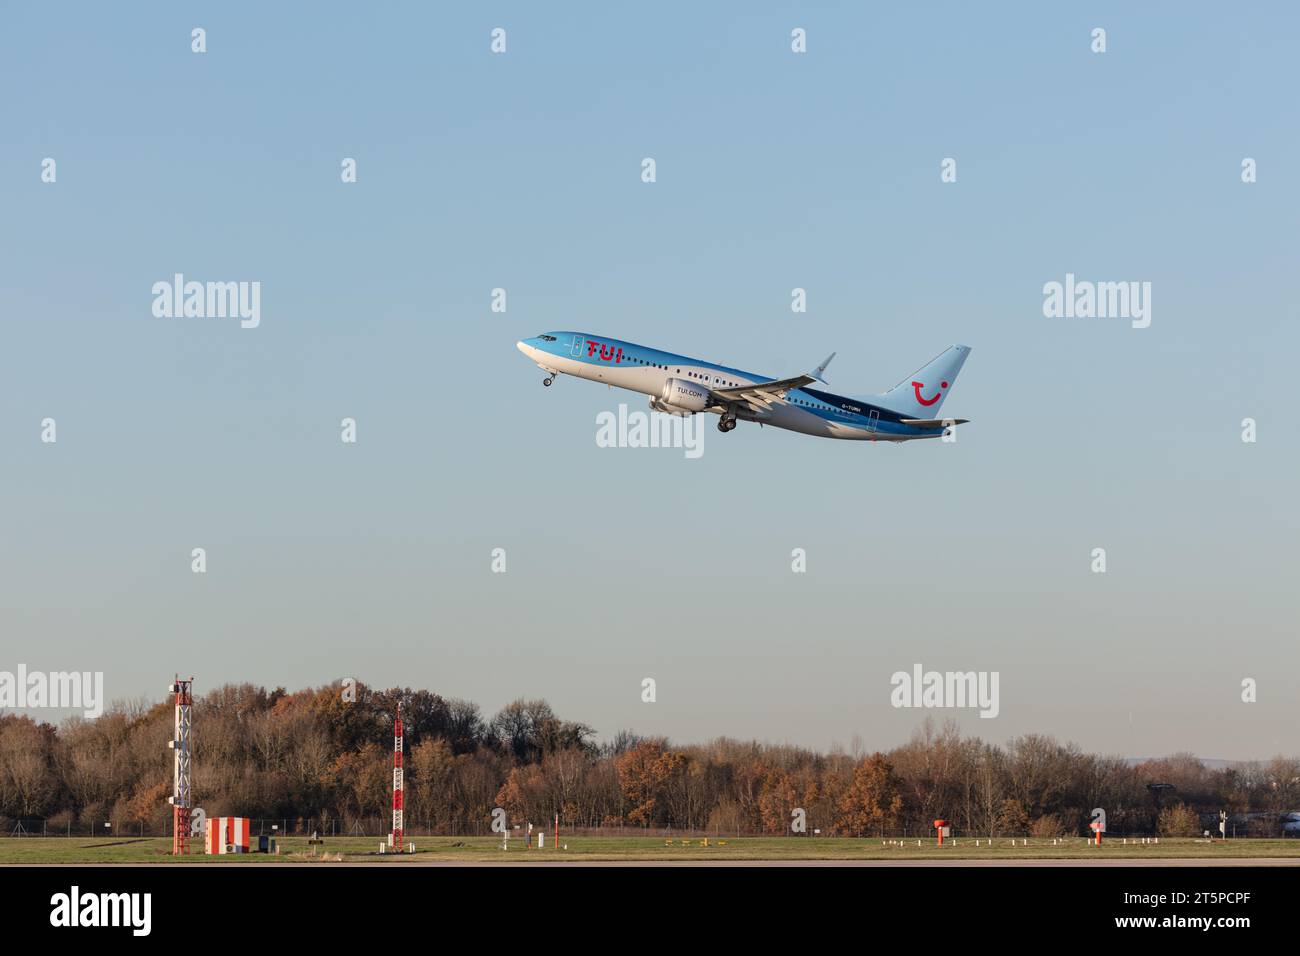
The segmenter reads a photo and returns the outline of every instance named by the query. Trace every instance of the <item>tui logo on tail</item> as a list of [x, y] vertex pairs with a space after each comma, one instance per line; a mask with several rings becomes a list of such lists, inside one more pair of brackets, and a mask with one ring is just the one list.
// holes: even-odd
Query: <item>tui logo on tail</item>
[[917, 402], [923, 406], [929, 406], [934, 404], [938, 401], [942, 394], [943, 390], [947, 388], [949, 384], [947, 381], [941, 381], [939, 389], [932, 398], [927, 399], [922, 396], [921, 391], [925, 386], [922, 382], [914, 381], [911, 383], [914, 388]]

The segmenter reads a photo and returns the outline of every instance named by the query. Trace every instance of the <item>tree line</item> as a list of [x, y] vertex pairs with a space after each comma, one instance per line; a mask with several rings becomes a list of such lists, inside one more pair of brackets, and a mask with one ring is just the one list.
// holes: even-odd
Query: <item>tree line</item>
[[[557, 812], [565, 828], [619, 827], [731, 834], [788, 834], [799, 809], [808, 833], [854, 836], [930, 836], [935, 819], [946, 819], [957, 835], [1046, 837], [1087, 834], [1093, 807], [1103, 807], [1112, 834], [1198, 835], [1226, 810], [1238, 835], [1277, 836], [1283, 814], [1300, 808], [1300, 760], [1291, 757], [1211, 769], [1189, 753], [1143, 762], [1086, 753], [1076, 745], [1029, 733], [999, 745], [962, 735], [955, 724], [926, 722], [908, 742], [887, 752], [863, 753], [860, 746], [823, 753], [799, 747], [723, 738], [686, 746], [623, 731], [601, 744], [589, 725], [559, 718], [544, 700], [517, 700], [487, 719], [475, 704], [422, 690], [333, 685], [290, 693], [243, 684], [223, 686], [195, 700], [193, 715], [193, 783], [196, 801], [208, 814], [304, 821], [342, 833], [356, 820], [385, 820], [391, 808], [393, 714], [401, 701], [404, 726], [407, 829], [446, 834], [485, 833], [494, 807], [503, 807], [511, 823], [549, 823]], [[0, 824], [10, 833], [19, 821], [41, 821], [52, 831], [110, 821], [117, 831], [165, 833], [170, 821], [172, 702], [115, 704], [94, 720], [71, 718], [58, 727], [15, 714], [0, 715]]]

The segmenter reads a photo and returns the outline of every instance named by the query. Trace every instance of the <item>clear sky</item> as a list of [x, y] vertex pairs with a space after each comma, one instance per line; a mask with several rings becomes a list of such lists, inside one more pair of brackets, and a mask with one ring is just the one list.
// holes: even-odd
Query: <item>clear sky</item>
[[[1298, 437], [1289, 402], [1296, 355], [1300, 141], [1293, 4], [809, 4], [93, 4], [9, 4], [0, 38], [5, 95], [0, 153], [0, 668], [103, 670], [109, 698], [160, 697], [175, 670], [196, 674], [198, 693], [229, 680], [298, 687], [349, 677], [474, 699], [489, 713], [517, 696], [546, 697], [564, 717], [692, 742], [723, 734], [826, 747], [859, 736], [869, 749], [901, 743], [931, 711], [892, 708], [890, 674], [913, 668], [1000, 672], [999, 717], [959, 714], [964, 728], [993, 740], [1042, 731], [1109, 753], [1253, 758], [1294, 750], [1300, 715], [1296, 574]], [[972, 419], [955, 444], [832, 442], [745, 424], [725, 437], [706, 422], [705, 454], [596, 446], [596, 414], [645, 399], [569, 378], [546, 390], [514, 341], [572, 327], [779, 376], [808, 370], [833, 350], [832, 391], [882, 391], [955, 341], [974, 348], [943, 412]], [[151, 286], [178, 273], [202, 281], [260, 281], [261, 323], [154, 317]], [[1044, 317], [1042, 288], [1066, 277], [1152, 283], [1152, 323]], [[357, 419], [357, 444], [340, 442], [341, 418]], [[192, 548], [207, 549], [207, 574], [191, 573]], [[206, 28], [207, 53], [191, 53], [191, 28]], [[506, 53], [489, 52], [492, 28], [506, 29]], [[1246, 677], [1258, 680], [1258, 703], [1239, 700]], [[794, 287], [807, 289], [808, 312], [790, 311]], [[40, 442], [44, 417], [57, 420], [57, 443]], [[489, 310], [494, 287], [507, 289], [507, 312]], [[792, 549], [806, 549], [807, 573], [791, 573]], [[807, 53], [790, 51], [793, 28], [807, 30]], [[657, 702], [641, 702], [642, 678], [657, 680]], [[1095, 547], [1107, 549], [1107, 573], [1091, 572]], [[945, 157], [957, 160], [957, 182], [940, 182]], [[1258, 421], [1258, 441], [1241, 441], [1244, 417]], [[1106, 53], [1091, 52], [1093, 28], [1106, 28]], [[656, 159], [657, 182], [640, 181], [644, 157]], [[1258, 182], [1241, 182], [1245, 157], [1257, 160]], [[357, 183], [340, 182], [346, 157], [357, 160]], [[496, 547], [507, 549], [507, 573], [490, 571]], [[40, 181], [44, 158], [56, 160], [57, 182]]]

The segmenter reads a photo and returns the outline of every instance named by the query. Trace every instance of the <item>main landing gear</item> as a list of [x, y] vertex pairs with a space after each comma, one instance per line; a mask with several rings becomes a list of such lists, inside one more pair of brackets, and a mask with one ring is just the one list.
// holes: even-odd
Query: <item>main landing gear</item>
[[723, 417], [718, 422], [717, 426], [719, 431], [725, 433], [729, 432], [735, 428], [737, 424], [737, 420], [735, 418]]
[[542, 384], [547, 387], [551, 386], [555, 378], [555, 374], [551, 374], [546, 378], [543, 379]]

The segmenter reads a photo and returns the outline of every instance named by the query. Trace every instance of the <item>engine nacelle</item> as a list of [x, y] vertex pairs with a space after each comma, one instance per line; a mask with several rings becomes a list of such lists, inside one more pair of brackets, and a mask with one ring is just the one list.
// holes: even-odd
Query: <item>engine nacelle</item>
[[660, 413], [683, 417], [689, 417], [694, 413], [664, 404], [657, 399], [653, 397], [649, 399], [649, 406], [652, 411]]
[[710, 404], [710, 394], [707, 389], [689, 380], [670, 378], [666, 382], [662, 394], [658, 400], [651, 399], [651, 407], [657, 410], [677, 414], [691, 414], [705, 410]]

